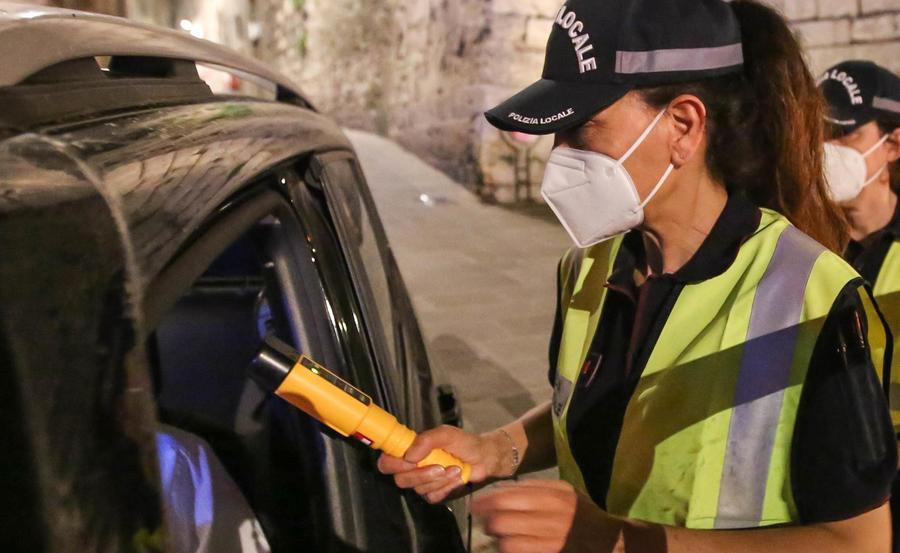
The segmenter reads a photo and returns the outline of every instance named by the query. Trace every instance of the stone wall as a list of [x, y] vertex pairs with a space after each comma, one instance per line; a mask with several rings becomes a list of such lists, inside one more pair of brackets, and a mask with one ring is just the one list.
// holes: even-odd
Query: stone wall
[[141, 22], [169, 27], [177, 26], [174, 13], [175, 9], [175, 0], [157, 0], [153, 1], [139, 0], [126, 0], [126, 14], [129, 19], [133, 19]]
[[[275, 0], [258, 4], [258, 17], [264, 32], [257, 45], [257, 55], [298, 80], [318, 107], [345, 125], [377, 132], [396, 140], [454, 178], [482, 190], [487, 198], [511, 199], [516, 151], [500, 141], [498, 134], [485, 126], [480, 112], [539, 77], [543, 57], [541, 39], [534, 36], [539, 16], [556, 11], [559, 0], [438, 0], [362, 2], [358, 0]], [[501, 159], [484, 171], [482, 158]], [[546, 152], [546, 141], [537, 147]], [[533, 172], [539, 176], [540, 167], [536, 164]]]
[[173, 3], [179, 3], [180, 0], [25, 0], [29, 3], [119, 16], [123, 16], [140, 21], [165, 26], [174, 26], [173, 13], [174, 8]]
[[413, 150], [431, 164], [461, 180], [474, 181], [471, 135], [483, 83], [479, 77], [480, 67], [487, 59], [484, 44], [493, 28], [487, 3], [482, 0], [438, 0], [365, 2], [356, 0], [275, 0], [258, 4], [261, 28], [266, 29], [258, 42], [257, 55], [296, 79], [320, 109], [336, 117], [343, 125], [374, 131], [395, 139]]
[[29, 0], [28, 3], [66, 8], [69, 9], [81, 10], [120, 16], [125, 14], [126, 10], [126, 0]]

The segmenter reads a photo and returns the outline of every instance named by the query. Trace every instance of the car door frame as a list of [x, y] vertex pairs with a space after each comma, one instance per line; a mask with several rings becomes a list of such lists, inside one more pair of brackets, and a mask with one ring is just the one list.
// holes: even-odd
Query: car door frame
[[[145, 305], [151, 327], [195, 281], [214, 256], [230, 240], [217, 237], [218, 247], [211, 248], [203, 237], [222, 232], [233, 241], [261, 218], [280, 209], [279, 219], [285, 224], [297, 225], [301, 229], [288, 244], [284, 254], [299, 266], [307, 265], [307, 270], [298, 270], [297, 287], [311, 292], [309, 284], [311, 266], [321, 287], [311, 295], [320, 297], [325, 304], [329, 320], [315, 324], [317, 340], [309, 341], [311, 352], [339, 374], [374, 392], [373, 397], [384, 398], [383, 392], [374, 380], [374, 364], [369, 355], [366, 333], [353, 294], [341, 293], [341, 288], [352, 290], [340, 256], [333, 255], [338, 249], [322, 213], [318, 213], [297, 173], [288, 167], [274, 172], [279, 200], [273, 203], [271, 191], [258, 196], [248, 195], [247, 188], [228, 200], [173, 259], [148, 288], [148, 296], [158, 297], [165, 305]], [[323, 426], [320, 431], [331, 439], [324, 439], [326, 463], [321, 475], [327, 499], [327, 513], [331, 526], [328, 532], [330, 539], [319, 544], [323, 551], [346, 553], [350, 551], [414, 551], [413, 536], [419, 532], [392, 481], [378, 473], [375, 467], [376, 453], [362, 445], [346, 441]], [[201, 250], [203, 260], [189, 259], [185, 264], [193, 267], [193, 271], [187, 271], [178, 260], [200, 255]]]
[[[429, 397], [417, 397], [417, 404], [408, 397], [400, 397], [400, 391], [389, 385], [386, 378], [381, 379], [385, 384], [385, 393], [394, 395], [393, 407], [415, 421], [416, 431], [438, 425], [441, 419], [436, 400], [438, 390], [431, 377], [432, 371], [411, 302], [397, 266], [373, 199], [370, 194], [357, 158], [351, 151], [340, 151], [315, 155], [306, 178], [308, 185], [320, 191], [325, 202], [340, 202], [348, 193], [356, 196], [369, 219], [389, 285], [392, 323], [390, 330], [381, 327], [374, 298], [364, 290], [357, 286], [357, 299], [362, 307], [362, 316], [366, 319], [373, 359], [379, 373], [392, 369], [395, 365], [383, 340], [394, 340], [394, 351], [398, 358], [403, 356], [404, 374], [400, 377], [404, 382], [415, 377], [419, 383], [419, 392]], [[412, 491], [403, 494], [409, 513], [409, 517], [418, 530], [416, 539], [421, 551], [450, 550], [464, 550], [461, 538], [465, 523], [465, 503], [459, 499], [446, 505], [430, 505]], [[339, 163], [348, 163], [352, 171], [353, 180], [338, 180], [328, 175], [327, 167]], [[347, 213], [333, 205], [327, 205], [334, 233], [340, 234], [334, 219]], [[342, 248], [347, 272], [351, 274], [353, 264], [347, 257], [355, 252]], [[410, 366], [406, 357], [408, 347], [417, 356], [419, 365]], [[418, 417], [408, 413], [415, 407], [428, 411], [427, 415]], [[405, 332], [417, 343], [407, 344]], [[345, 187], [343, 194], [335, 192], [334, 187]], [[379, 331], [372, 333], [373, 323]], [[427, 373], [427, 379], [420, 376], [423, 371]]]

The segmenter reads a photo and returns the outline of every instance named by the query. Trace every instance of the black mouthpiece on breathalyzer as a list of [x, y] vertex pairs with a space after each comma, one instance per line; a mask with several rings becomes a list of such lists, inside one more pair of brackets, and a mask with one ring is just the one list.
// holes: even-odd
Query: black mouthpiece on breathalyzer
[[267, 337], [251, 364], [249, 370], [250, 375], [263, 389], [272, 392], [278, 389], [296, 363], [300, 355], [288, 345], [273, 337]]

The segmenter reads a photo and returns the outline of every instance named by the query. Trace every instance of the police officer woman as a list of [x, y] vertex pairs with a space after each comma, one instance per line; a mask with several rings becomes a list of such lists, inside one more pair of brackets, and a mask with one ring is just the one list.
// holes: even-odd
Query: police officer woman
[[[897, 194], [900, 184], [900, 78], [892, 72], [869, 61], [846, 61], [829, 69], [820, 77], [819, 86], [828, 104], [826, 120], [830, 125], [830, 139], [826, 147], [826, 173], [829, 189], [834, 200], [839, 202], [849, 222], [851, 241], [845, 252], [845, 257], [870, 284], [896, 340], [900, 337], [900, 211]], [[900, 411], [894, 410], [893, 415], [895, 428], [900, 428]], [[891, 399], [892, 410], [900, 407], [900, 396]], [[900, 379], [899, 368], [891, 375], [896, 382]]]
[[[892, 419], [895, 434], [900, 430], [900, 356], [896, 353], [900, 344], [900, 210], [897, 193], [900, 184], [900, 77], [870, 61], [855, 60], [843, 62], [827, 70], [819, 79], [819, 86], [828, 105], [829, 140], [825, 150], [827, 184], [833, 199], [841, 205], [850, 225], [851, 241], [845, 252], [845, 257], [872, 287], [875, 298], [894, 336], [893, 347], [894, 355], [889, 392]], [[891, 502], [894, 532], [900, 529], [900, 478], [895, 483]], [[900, 542], [895, 540], [893, 550], [900, 551]]]
[[579, 247], [565, 254], [559, 266], [559, 307], [550, 350], [553, 400], [498, 430], [477, 436], [451, 427], [422, 433], [404, 460], [382, 456], [379, 468], [434, 503], [461, 491], [458, 470], [414, 466], [432, 448], [440, 446], [472, 464], [472, 481], [482, 484], [558, 464], [562, 481], [530, 481], [501, 485], [475, 498], [473, 509], [504, 552], [651, 551], [885, 552], [890, 548], [889, 494], [898, 459], [880, 377], [883, 359], [872, 356], [871, 347], [883, 347], [888, 337], [858, 274], [835, 253], [844, 247], [843, 217], [827, 197], [822, 168], [823, 104], [793, 36], [780, 15], [751, 0], [571, 0], [556, 14], [542, 79], [487, 114], [492, 124], [504, 130], [557, 135], [541, 192]]

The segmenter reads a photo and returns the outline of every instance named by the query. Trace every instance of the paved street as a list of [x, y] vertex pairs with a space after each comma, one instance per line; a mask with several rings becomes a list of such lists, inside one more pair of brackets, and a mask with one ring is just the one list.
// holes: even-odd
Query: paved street
[[[547, 375], [547, 346], [555, 308], [555, 277], [557, 261], [570, 242], [561, 226], [544, 213], [526, 213], [481, 203], [473, 194], [390, 141], [371, 134], [351, 131], [347, 133], [355, 146], [421, 322], [433, 363], [441, 368], [455, 386], [462, 403], [466, 427], [474, 432], [496, 428], [550, 397]], [[475, 550], [484, 553], [492, 550], [489, 540], [476, 532]], [[538, 476], [555, 477], [554, 470]]]
[[432, 358], [457, 387], [468, 428], [478, 431], [496, 427], [549, 397], [547, 379], [547, 344], [555, 308], [555, 265], [569, 242], [562, 228], [549, 217], [524, 214], [501, 207], [484, 205], [470, 192], [388, 140], [367, 133], [351, 132], [350, 137], [356, 148], [423, 327]]

